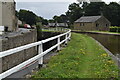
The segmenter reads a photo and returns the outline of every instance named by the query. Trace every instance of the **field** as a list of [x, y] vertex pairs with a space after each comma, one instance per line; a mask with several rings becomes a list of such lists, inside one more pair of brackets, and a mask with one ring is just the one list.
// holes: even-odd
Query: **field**
[[79, 34], [75, 33], [72, 33], [72, 37], [70, 42], [68, 43], [67, 47], [63, 48], [59, 53], [57, 56], [53, 56], [47, 65], [47, 67], [41, 69], [32, 76], [33, 79], [38, 80], [40, 78], [118, 78], [118, 68], [115, 64], [111, 57], [97, 44], [94, 40], [86, 35]]

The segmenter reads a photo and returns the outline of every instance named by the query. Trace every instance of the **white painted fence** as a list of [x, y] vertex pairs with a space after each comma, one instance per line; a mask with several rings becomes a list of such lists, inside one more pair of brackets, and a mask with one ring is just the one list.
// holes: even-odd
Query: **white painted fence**
[[[4, 58], [3, 57], [11, 55], [24, 50], [27, 49], [34, 47], [39, 46], [38, 53], [38, 55], [20, 64], [4, 72], [0, 74], [0, 80], [7, 77], [8, 76], [20, 70], [27, 65], [35, 61], [36, 61], [40, 62], [37, 64], [43, 64], [43, 56], [51, 51], [57, 47], [57, 50], [60, 50], [60, 45], [65, 42], [66, 43], [67, 43], [71, 36], [71, 30], [70, 30], [67, 32], [54, 37], [48, 38], [48, 39], [33, 43], [19, 47], [12, 49], [2, 52], [0, 52], [0, 58]], [[49, 41], [57, 39], [58, 41], [56, 45], [55, 45], [43, 52], [43, 44]], [[62, 41], [60, 41], [60, 38], [63, 36], [65, 36], [65, 39]]]

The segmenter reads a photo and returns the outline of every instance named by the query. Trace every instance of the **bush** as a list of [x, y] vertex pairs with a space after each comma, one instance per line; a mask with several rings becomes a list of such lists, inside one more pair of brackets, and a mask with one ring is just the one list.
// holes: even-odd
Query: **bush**
[[110, 32], [120, 32], [120, 27], [115, 27], [117, 26], [113, 27], [110, 27]]

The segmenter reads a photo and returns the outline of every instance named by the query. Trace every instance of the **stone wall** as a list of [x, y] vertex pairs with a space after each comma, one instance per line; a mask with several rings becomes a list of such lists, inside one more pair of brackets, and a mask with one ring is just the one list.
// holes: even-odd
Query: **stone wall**
[[[0, 40], [1, 41], [1, 45], [0, 43], [1, 47], [2, 52], [3, 51], [18, 47], [24, 45], [38, 41], [37, 40], [37, 35], [36, 30], [28, 30], [30, 31], [25, 31], [24, 33], [24, 31], [16, 35], [10, 36], [3, 38]], [[36, 55], [37, 55], [37, 49], [38, 48], [35, 47], [25, 50], [22, 51], [14, 54], [12, 55], [7, 56], [1, 59], [0, 60], [0, 67], [2, 67], [0, 71], [0, 73], [5, 71], [23, 62], [24, 61], [25, 61], [31, 58]]]
[[17, 27], [17, 19], [15, 15], [16, 3], [15, 4], [14, 0], [9, 1], [11, 0], [6, 0], [8, 1], [3, 2], [5, 1], [0, 1], [0, 26], [4, 26], [8, 27], [8, 30], [11, 31], [16, 31]]
[[[74, 28], [75, 30], [88, 31], [96, 30], [96, 29], [93, 24], [94, 23], [74, 23]], [[85, 24], [83, 26], [79, 25], [81, 24]]]

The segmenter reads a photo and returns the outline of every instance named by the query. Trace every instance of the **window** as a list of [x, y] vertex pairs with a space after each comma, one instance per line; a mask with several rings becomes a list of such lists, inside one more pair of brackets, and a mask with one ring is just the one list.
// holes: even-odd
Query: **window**
[[82, 23], [80, 23], [80, 26], [82, 26]]
[[84, 27], [84, 22], [83, 25]]
[[85, 24], [84, 23], [80, 23], [80, 26], [84, 26]]
[[96, 24], [96, 27], [99, 27], [99, 24]]
[[106, 24], [106, 28], [107, 27], [110, 25]]

